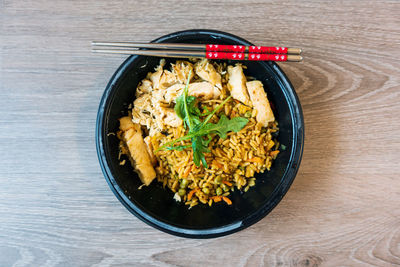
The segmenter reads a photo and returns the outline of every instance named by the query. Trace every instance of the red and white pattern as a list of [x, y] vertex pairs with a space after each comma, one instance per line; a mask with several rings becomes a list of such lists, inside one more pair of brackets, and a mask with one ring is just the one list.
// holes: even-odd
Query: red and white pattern
[[[211, 44], [207, 44], [206, 47], [206, 51], [209, 52], [211, 51], [216, 52], [237, 52], [241, 53], [246, 51], [246, 46], [242, 45], [225, 45]], [[255, 46], [249, 46], [248, 49], [249, 53], [267, 53], [286, 54], [287, 52], [287, 47], [275, 47]]]
[[211, 51], [206, 53], [206, 58], [211, 59], [226, 59], [239, 60], [243, 60], [245, 55], [243, 54], [245, 53], [235, 53], [217, 52], [211, 52]]
[[254, 54], [249, 54], [249, 56], [248, 60], [257, 61], [287, 61], [287, 55], [285, 54], [256, 54], [252, 53]]
[[246, 46], [242, 45], [219, 45], [210, 44], [206, 45], [206, 51], [214, 51], [231, 52], [244, 52], [246, 48]]
[[274, 47], [256, 46], [249, 46], [249, 53], [271, 53], [282, 54], [286, 54], [288, 49], [286, 48], [288, 47]]
[[[257, 61], [287, 61], [287, 55], [283, 54], [260, 54], [254, 53], [248, 55], [248, 60]], [[243, 53], [235, 53], [217, 52], [213, 52], [209, 51], [211, 52], [206, 52], [206, 58], [209, 59], [223, 59], [240, 60], [244, 60], [245, 58], [245, 54]]]

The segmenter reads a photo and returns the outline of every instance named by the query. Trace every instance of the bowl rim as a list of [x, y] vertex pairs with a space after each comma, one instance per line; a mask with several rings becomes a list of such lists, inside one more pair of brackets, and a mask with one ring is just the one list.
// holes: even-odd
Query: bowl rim
[[[96, 121], [96, 128], [95, 137], [97, 154], [102, 172], [109, 186], [119, 201], [133, 214], [142, 221], [151, 226], [164, 232], [178, 236], [192, 238], [212, 238], [227, 235], [241, 230], [254, 224], [266, 216], [278, 204], [289, 189], [298, 171], [302, 158], [304, 143], [304, 119], [301, 105], [297, 95], [291, 83], [285, 74], [275, 62], [262, 62], [262, 64], [268, 64], [278, 77], [277, 81], [280, 85], [280, 88], [286, 88], [286, 90], [282, 90], [286, 99], [291, 99], [288, 103], [291, 118], [293, 121], [293, 147], [285, 173], [283, 174], [280, 182], [270, 196], [271, 202], [267, 202], [260, 208], [251, 215], [240, 221], [228, 225], [204, 229], [191, 229], [174, 226], [159, 220], [151, 216], [131, 202], [117, 183], [108, 165], [103, 142], [106, 136], [103, 130], [107, 116], [105, 109], [106, 105], [111, 101], [109, 97], [115, 85], [122, 77], [124, 72], [135, 59], [142, 56], [131, 55], [119, 67], [115, 72], [109, 81], [100, 100]], [[203, 34], [227, 38], [244, 45], [254, 45], [242, 38], [229, 33], [215, 30], [203, 29], [193, 29], [175, 32], [160, 37], [150, 42], [161, 43], [175, 37], [188, 35]]]

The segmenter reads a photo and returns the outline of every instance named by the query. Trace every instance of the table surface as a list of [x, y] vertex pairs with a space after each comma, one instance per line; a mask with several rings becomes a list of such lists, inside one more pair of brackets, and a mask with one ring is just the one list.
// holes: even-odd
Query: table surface
[[[259, 1], [145, 1], [108, 1], [104, 0], [68, 1], [27, 0], [23, 1], [0, 0], [0, 198], [0, 266], [128, 266], [270, 266], [274, 265], [289, 266], [400, 266], [400, 94], [400, 1], [283, 1], [278, 3]], [[208, 28], [231, 32], [257, 44], [272, 44], [304, 48], [305, 61], [301, 63], [279, 64], [293, 83], [303, 106], [306, 128], [306, 138], [302, 164], [292, 187], [279, 205], [265, 218], [249, 228], [226, 237], [203, 240], [179, 238], [153, 229], [129, 213], [113, 195], [101, 173], [96, 154], [94, 136], [96, 115], [99, 101], [108, 80], [126, 57], [90, 54], [90, 40], [126, 41], [149, 41], [167, 33], [191, 28]]]

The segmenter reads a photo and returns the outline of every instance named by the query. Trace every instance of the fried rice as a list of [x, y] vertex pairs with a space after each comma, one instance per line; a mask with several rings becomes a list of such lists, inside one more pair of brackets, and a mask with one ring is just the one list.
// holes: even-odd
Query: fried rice
[[[134, 122], [142, 125], [146, 143], [150, 149], [149, 153], [154, 159], [154, 167], [157, 181], [174, 193], [174, 199], [192, 207], [200, 203], [211, 206], [215, 202], [222, 202], [229, 205], [233, 203], [228, 196], [235, 190], [247, 191], [256, 184], [255, 174], [270, 170], [273, 161], [279, 153], [279, 144], [274, 137], [278, 131], [278, 125], [275, 120], [263, 125], [257, 121], [257, 109], [250, 105], [232, 98], [224, 105], [222, 109], [213, 116], [210, 122], [217, 123], [221, 115], [224, 114], [231, 119], [235, 117], [245, 117], [249, 120], [243, 129], [237, 132], [229, 132], [225, 140], [216, 135], [212, 135], [211, 141], [208, 145], [209, 153], [205, 153], [205, 157], [208, 167], [196, 166], [193, 160], [192, 147], [181, 150], [156, 150], [161, 146], [188, 133], [183, 124], [173, 126], [156, 122], [154, 116], [146, 117], [149, 111], [138, 109], [139, 104], [131, 110], [130, 116]], [[214, 62], [209, 62], [221, 77], [219, 96], [212, 99], [199, 100], [200, 111], [212, 110], [230, 94], [230, 89], [227, 85], [229, 77], [226, 64], [218, 64]], [[128, 155], [130, 154], [121, 138], [121, 152]], [[152, 79], [147, 79], [138, 86], [136, 93], [140, 97], [143, 84]], [[191, 145], [191, 140], [182, 141], [177, 145]], [[194, 75], [193, 81], [203, 81], [198, 75]]]

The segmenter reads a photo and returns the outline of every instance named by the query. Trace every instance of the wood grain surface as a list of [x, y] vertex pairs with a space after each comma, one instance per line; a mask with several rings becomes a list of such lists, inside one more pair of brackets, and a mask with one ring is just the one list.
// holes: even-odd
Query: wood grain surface
[[[256, 1], [117, 1], [95, 0], [84, 1], [0, 0], [0, 266], [400, 266], [400, 1], [287, 1], [276, 2]], [[280, 64], [293, 83], [303, 106], [306, 128], [306, 139], [303, 160], [297, 178], [282, 202], [264, 219], [247, 229], [226, 237], [204, 240], [195, 240], [175, 237], [151, 228], [130, 214], [114, 196], [103, 177], [97, 160], [94, 139], [95, 122], [98, 104], [108, 80], [125, 57], [91, 55], [90, 40], [124, 41], [148, 41], [171, 32], [193, 28], [208, 28], [231, 32], [257, 44], [274, 44], [304, 48], [304, 63]]]

